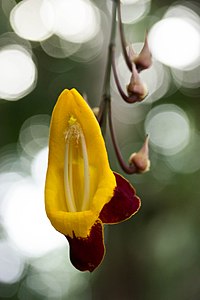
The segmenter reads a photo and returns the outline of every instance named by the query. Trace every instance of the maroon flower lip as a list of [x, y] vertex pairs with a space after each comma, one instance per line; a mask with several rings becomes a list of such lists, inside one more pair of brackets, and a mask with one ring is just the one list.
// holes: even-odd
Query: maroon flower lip
[[91, 272], [95, 270], [103, 260], [105, 253], [104, 237], [103, 228], [103, 224], [115, 224], [126, 220], [136, 213], [139, 209], [141, 205], [140, 199], [136, 196], [134, 188], [131, 185], [127, 180], [117, 173], [114, 172], [117, 184], [113, 196], [109, 202], [105, 204], [99, 215], [99, 218], [92, 227], [89, 234], [86, 238], [81, 238], [74, 235], [73, 238], [69, 236], [66, 236], [70, 246], [70, 259], [72, 263], [78, 270], [83, 271], [89, 271]]
[[106, 204], [105, 205], [100, 213], [99, 217], [101, 221], [105, 224], [115, 224], [126, 220], [136, 213], [139, 209], [141, 205], [141, 203], [140, 198], [136, 196], [135, 190], [131, 184], [123, 177], [119, 174], [114, 172], [115, 177], [116, 179], [117, 185], [115, 189], [114, 194], [111, 200]]

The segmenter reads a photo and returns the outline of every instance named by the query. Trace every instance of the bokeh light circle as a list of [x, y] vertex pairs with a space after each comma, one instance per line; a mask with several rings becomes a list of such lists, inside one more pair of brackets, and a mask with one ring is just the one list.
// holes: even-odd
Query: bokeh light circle
[[172, 104], [164, 104], [156, 107], [151, 110], [148, 114], [145, 121], [145, 129], [150, 138], [150, 142], [154, 150], [165, 155], [173, 155], [177, 153], [183, 149], [188, 143], [190, 138], [190, 125], [189, 120], [187, 116], [183, 110], [177, 106]]
[[[177, 85], [188, 88], [189, 89], [195, 89], [200, 87], [200, 64], [190, 70], [183, 70], [173, 69], [171, 73]], [[199, 92], [198, 95], [199, 97]]]
[[13, 46], [3, 47], [0, 51], [0, 98], [7, 100], [17, 100], [23, 97], [32, 91], [36, 84], [37, 74], [37, 70], [34, 62], [30, 54], [26, 50], [26, 49], [20, 46], [16, 45], [11, 45]]
[[48, 159], [48, 147], [45, 147], [37, 153], [37, 154], [34, 158], [31, 165], [31, 170], [32, 176], [37, 183], [42, 184], [43, 187], [45, 183], [46, 174]]
[[[126, 24], [136, 23], [137, 22], [144, 18], [148, 13], [151, 7], [151, 0], [122, 0], [121, 3], [121, 14], [122, 22]], [[107, 5], [110, 12], [111, 14], [112, 8], [112, 1], [107, 1]]]
[[12, 186], [11, 186], [4, 198], [1, 207], [1, 211], [2, 223], [5, 228], [10, 239], [19, 250], [26, 257], [37, 257], [45, 254], [57, 248], [61, 247], [65, 244], [65, 240], [51, 225], [46, 215], [44, 205], [43, 187], [34, 182], [31, 178], [27, 177], [17, 182]]
[[8, 240], [0, 240], [0, 282], [4, 283], [11, 284], [18, 281], [20, 278], [24, 269], [24, 261], [22, 257], [12, 245]]
[[171, 17], [162, 20], [153, 25], [149, 33], [148, 39], [150, 48], [153, 55], [156, 59], [165, 64], [172, 67], [177, 68], [183, 69], [194, 63], [199, 57], [200, 49], [200, 34], [196, 27], [190, 20], [176, 17]]
[[54, 1], [55, 17], [55, 22], [54, 33], [63, 39], [65, 39], [71, 42], [77, 43], [81, 43], [86, 42], [94, 37], [100, 29], [100, 18], [99, 13], [97, 9], [90, 1], [86, 0], [62, 0], [56, 1], [58, 0]]
[[33, 41], [41, 41], [46, 39], [52, 35], [54, 26], [54, 14], [53, 7], [49, 1], [45, 0], [24, 0], [14, 7], [10, 15], [10, 22], [13, 29], [19, 36], [25, 39]]
[[28, 156], [35, 157], [36, 154], [48, 144], [49, 131], [50, 115], [41, 114], [39, 115], [35, 115], [25, 120], [20, 130], [19, 137], [19, 143], [21, 147]]
[[32, 46], [30, 41], [24, 39], [19, 36], [14, 32], [7, 32], [0, 35], [0, 49], [2, 49], [9, 46], [12, 48], [21, 47], [27, 51], [28, 51], [29, 54], [32, 53]]
[[44, 51], [45, 52], [50, 56], [56, 58], [65, 58], [70, 56], [77, 52], [81, 46], [81, 44], [77, 43], [72, 43], [66, 40], [61, 39], [61, 38], [56, 35], [52, 35], [49, 39], [46, 40], [41, 42], [41, 46]]

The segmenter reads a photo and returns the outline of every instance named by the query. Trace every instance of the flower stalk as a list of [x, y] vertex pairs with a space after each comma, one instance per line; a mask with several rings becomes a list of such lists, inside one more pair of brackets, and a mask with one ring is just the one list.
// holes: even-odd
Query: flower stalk
[[119, 31], [121, 43], [123, 55], [128, 68], [132, 73], [132, 64], [130, 59], [127, 53], [126, 47], [127, 47], [125, 36], [122, 23], [121, 12], [121, 5], [120, 0], [117, 0], [118, 6], [118, 17], [119, 27]]
[[[147, 89], [145, 85], [140, 78], [139, 73], [145, 69], [149, 68], [151, 64], [151, 54], [148, 45], [147, 36], [146, 36], [144, 45], [140, 53], [136, 54], [133, 48], [130, 46], [127, 53], [127, 45], [124, 33], [121, 15], [121, 5], [120, 0], [113, 0], [112, 14], [110, 39], [108, 49], [108, 54], [105, 75], [102, 96], [98, 114], [97, 119], [101, 127], [102, 133], [104, 137], [106, 133], [107, 121], [107, 117], [112, 140], [116, 155], [120, 165], [124, 171], [128, 174], [141, 173], [138, 168], [137, 164], [141, 165], [140, 162], [136, 164], [133, 163], [129, 164], [125, 162], [119, 147], [117, 141], [113, 126], [112, 117], [112, 110], [110, 85], [111, 71], [112, 70], [117, 88], [120, 95], [122, 99], [126, 102], [130, 104], [143, 101], [148, 93]], [[119, 32], [123, 55], [128, 68], [131, 73], [130, 81], [127, 87], [127, 92], [124, 92], [119, 79], [117, 71], [115, 53], [116, 46], [115, 43], [117, 27], [116, 15], [118, 15]], [[148, 139], [146, 143], [146, 148], [148, 148]], [[146, 167], [143, 171], [144, 172], [148, 170]]]
[[110, 86], [110, 82], [112, 63], [112, 50], [115, 45], [116, 29], [116, 23], [117, 5], [117, 1], [113, 1], [112, 13], [111, 28], [110, 40], [108, 50], [108, 54], [106, 68], [105, 74], [104, 81], [102, 96], [100, 107], [100, 108], [97, 119], [101, 127], [102, 133], [104, 137], [106, 132], [107, 118], [108, 104], [111, 100]]
[[109, 103], [109, 126], [112, 140], [116, 155], [120, 164], [121, 168], [128, 174], [132, 174], [137, 172], [137, 170], [134, 164], [132, 165], [127, 165], [124, 160], [120, 150], [118, 146], [118, 145], [115, 134], [112, 121], [112, 116], [111, 103]]

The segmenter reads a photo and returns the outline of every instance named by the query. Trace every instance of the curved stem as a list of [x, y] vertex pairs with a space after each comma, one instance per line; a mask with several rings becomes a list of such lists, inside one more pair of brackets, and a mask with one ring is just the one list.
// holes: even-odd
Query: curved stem
[[111, 100], [109, 103], [108, 112], [109, 124], [111, 136], [112, 140], [116, 155], [120, 164], [120, 165], [124, 171], [128, 174], [133, 174], [137, 172], [137, 170], [135, 166], [134, 165], [130, 166], [126, 164], [123, 158], [120, 150], [117, 143], [116, 139], [112, 122], [112, 117], [111, 104]]
[[126, 46], [127, 46], [124, 33], [122, 21], [121, 14], [121, 5], [120, 0], [117, 1], [118, 7], [118, 15], [119, 29], [120, 37], [122, 48], [124, 58], [127, 65], [127, 66], [132, 73], [132, 64], [130, 59], [127, 53]]
[[133, 96], [130, 96], [130, 97], [125, 94], [121, 86], [117, 73], [115, 61], [115, 48], [113, 45], [112, 50], [112, 65], [113, 73], [117, 87], [120, 94], [123, 99], [128, 103], [134, 103], [139, 101], [137, 95]]

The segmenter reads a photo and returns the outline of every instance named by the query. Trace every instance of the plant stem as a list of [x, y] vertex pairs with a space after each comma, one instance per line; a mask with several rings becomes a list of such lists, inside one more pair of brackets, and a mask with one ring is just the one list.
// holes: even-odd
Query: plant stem
[[124, 58], [127, 65], [130, 71], [132, 72], [132, 64], [129, 57], [127, 53], [126, 46], [127, 46], [125, 38], [125, 34], [124, 33], [122, 21], [121, 14], [121, 5], [120, 0], [118, 0], [118, 14], [119, 30], [120, 36], [122, 48]]
[[106, 131], [107, 119], [108, 105], [111, 99], [110, 90], [110, 82], [112, 63], [112, 50], [114, 46], [115, 48], [116, 25], [117, 2], [119, 0], [113, 0], [112, 12], [111, 29], [110, 39], [109, 43], [107, 61], [105, 73], [103, 89], [102, 97], [100, 107], [100, 111], [98, 116], [98, 120], [100, 124], [102, 131], [103, 136], [105, 136]]
[[116, 155], [118, 159], [118, 161], [122, 169], [128, 174], [132, 174], [137, 173], [137, 169], [136, 169], [135, 165], [130, 166], [129, 164], [128, 166], [124, 160], [119, 147], [117, 143], [113, 126], [112, 122], [112, 118], [111, 103], [109, 103], [108, 108], [108, 116], [110, 131], [112, 140]]

